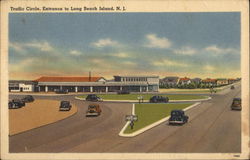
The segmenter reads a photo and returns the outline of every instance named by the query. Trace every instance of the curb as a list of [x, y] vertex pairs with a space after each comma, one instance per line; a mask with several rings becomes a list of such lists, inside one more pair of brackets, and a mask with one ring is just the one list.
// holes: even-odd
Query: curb
[[27, 94], [19, 93], [21, 94], [15, 93], [9, 93], [9, 95], [13, 95], [22, 96], [28, 95], [37, 96], [60, 96], [71, 95], [71, 96], [75, 94], [39, 94], [25, 93]]
[[[119, 136], [124, 137], [133, 137], [138, 135], [156, 126], [157, 126], [166, 121], [171, 117], [169, 116], [167, 117], [166, 117], [149, 125], [139, 130], [134, 132], [134, 133], [129, 134], [125, 134], [123, 133], [129, 124], [129, 122], [127, 122], [120, 132], [119, 135]], [[198, 102], [182, 110], [185, 111], [186, 111], [202, 103]], [[134, 103], [133, 105], [132, 114], [134, 114], [134, 109], [135, 111]]]
[[[209, 95], [208, 98], [203, 99], [199, 99], [185, 100], [169, 100], [169, 102], [191, 102], [204, 101], [212, 99], [211, 98]], [[138, 100], [104, 100], [101, 102], [125, 102], [138, 103]], [[80, 98], [76, 96], [75, 99], [80, 100], [85, 100], [85, 98]], [[149, 100], [146, 100], [142, 103], [149, 103]]]
[[[129, 126], [130, 122], [128, 120], [122, 129], [119, 134], [119, 136], [126, 137], [127, 137], [125, 133], [124, 135], [123, 133], [128, 126]], [[132, 111], [132, 115], [135, 115], [135, 105], [133, 102]]]
[[46, 126], [51, 125], [55, 123], [57, 123], [61, 121], [65, 120], [77, 114], [78, 112], [78, 108], [79, 107], [75, 106], [76, 108], [76, 112], [75, 112], [71, 115], [62, 119], [60, 119], [56, 121], [50, 123], [35, 127], [36, 128], [32, 128], [28, 130], [23, 131], [18, 133], [12, 134], [13, 135], [8, 134], [9, 137], [14, 136], [25, 133], [25, 132], [29, 132], [29, 131], [41, 128]]

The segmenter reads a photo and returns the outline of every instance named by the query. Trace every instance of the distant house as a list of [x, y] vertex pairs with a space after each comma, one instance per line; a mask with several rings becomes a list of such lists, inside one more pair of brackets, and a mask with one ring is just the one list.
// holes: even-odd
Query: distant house
[[186, 85], [191, 83], [191, 79], [186, 77], [182, 78], [180, 78], [178, 82], [178, 84], [182, 85]]
[[202, 84], [209, 85], [209, 86], [213, 86], [217, 85], [217, 79], [214, 79], [208, 78], [203, 80], [202, 79]]
[[230, 78], [232, 79], [228, 79], [228, 84], [231, 84], [237, 82], [237, 79]]
[[191, 83], [192, 82], [196, 84], [202, 83], [201, 82], [201, 78], [195, 78], [191, 79]]
[[217, 79], [217, 85], [220, 85], [218, 86], [223, 85], [227, 85], [228, 84], [228, 80], [224, 78], [221, 78]]
[[177, 85], [179, 77], [166, 77], [160, 80], [160, 85], [163, 86], [167, 85], [170, 86], [175, 87]]

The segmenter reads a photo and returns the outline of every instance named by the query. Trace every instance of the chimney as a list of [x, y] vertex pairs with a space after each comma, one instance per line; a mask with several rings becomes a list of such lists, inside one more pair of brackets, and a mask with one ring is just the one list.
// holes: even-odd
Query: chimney
[[89, 83], [91, 80], [91, 71], [89, 71]]

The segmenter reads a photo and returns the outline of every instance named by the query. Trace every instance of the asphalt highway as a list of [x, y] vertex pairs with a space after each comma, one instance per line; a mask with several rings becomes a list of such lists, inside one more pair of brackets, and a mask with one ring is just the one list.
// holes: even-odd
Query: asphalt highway
[[[189, 122], [182, 126], [169, 126], [167, 122], [153, 128], [135, 137], [130, 138], [120, 137], [118, 134], [125, 124], [125, 114], [131, 114], [132, 104], [126, 103], [121, 103], [99, 102], [103, 111], [100, 117], [85, 117], [85, 113], [89, 102], [75, 100], [73, 96], [66, 95], [60, 96], [46, 96], [36, 95], [35, 98], [46, 99], [69, 100], [78, 107], [78, 112], [74, 115], [68, 118], [52, 124], [28, 131], [9, 137], [9, 151], [12, 153], [18, 153], [22, 152], [33, 153], [35, 152], [54, 153], [64, 152], [79, 153], [93, 152], [98, 153], [132, 153], [195, 153], [237, 153], [241, 152], [241, 111], [232, 111], [230, 108], [233, 97], [240, 97], [240, 85], [234, 85], [237, 87], [232, 90], [228, 88], [218, 93], [211, 95], [213, 99], [206, 101], [202, 101], [201, 104], [185, 112], [189, 117]], [[10, 98], [15, 97], [12, 94]]]

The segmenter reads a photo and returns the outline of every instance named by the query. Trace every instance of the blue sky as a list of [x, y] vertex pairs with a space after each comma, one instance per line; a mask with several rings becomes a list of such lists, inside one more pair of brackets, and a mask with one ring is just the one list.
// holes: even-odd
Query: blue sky
[[13, 13], [9, 14], [9, 63], [10, 79], [34, 79], [41, 76], [86, 76], [90, 70], [93, 75], [110, 78], [114, 75], [159, 75], [160, 77], [171, 76], [180, 76], [199, 77], [203, 78], [210, 77], [216, 78], [225, 77], [240, 77], [240, 12], [220, 13], [166, 13], [42, 13]]

